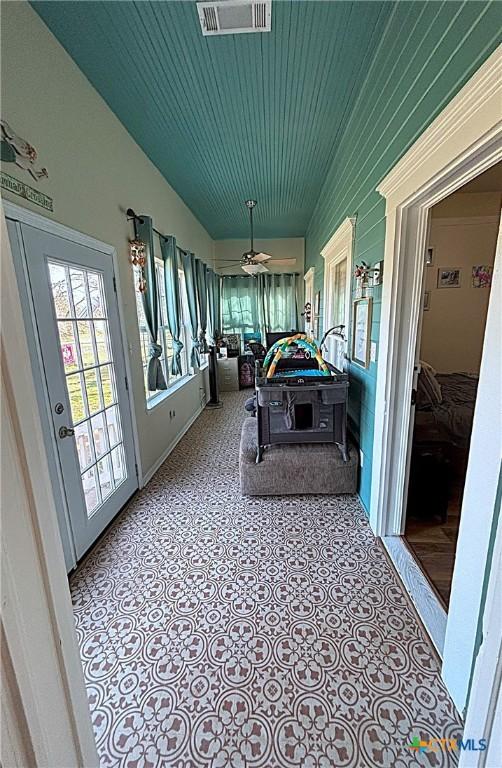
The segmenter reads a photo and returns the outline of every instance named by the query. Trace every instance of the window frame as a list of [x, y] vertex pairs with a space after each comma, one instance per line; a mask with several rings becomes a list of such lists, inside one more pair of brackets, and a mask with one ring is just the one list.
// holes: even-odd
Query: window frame
[[159, 343], [162, 347], [162, 353], [160, 359], [167, 386], [166, 390], [149, 391], [147, 387], [146, 373], [148, 362], [148, 355], [147, 351], [150, 341], [150, 335], [145, 321], [141, 295], [135, 282], [136, 304], [141, 358], [145, 396], [146, 408], [149, 412], [170, 395], [186, 383], [195, 373], [190, 364], [191, 331], [189, 327], [189, 319], [187, 311], [187, 300], [185, 276], [182, 266], [178, 268], [178, 276], [181, 300], [180, 339], [183, 344], [181, 355], [183, 372], [174, 377], [170, 372], [172, 354], [166, 354], [170, 344], [171, 336], [168, 326], [164, 276], [164, 262], [157, 256], [155, 260], [159, 319], [158, 328]]

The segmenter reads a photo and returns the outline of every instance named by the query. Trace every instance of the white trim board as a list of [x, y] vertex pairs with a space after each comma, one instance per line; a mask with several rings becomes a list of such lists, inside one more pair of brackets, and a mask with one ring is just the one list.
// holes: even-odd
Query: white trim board
[[438, 653], [442, 658], [447, 620], [447, 614], [444, 608], [428, 580], [418, 565], [413, 554], [403, 538], [399, 536], [386, 536], [381, 538], [386, 550], [396, 569]]
[[[493, 53], [379, 185], [378, 190], [386, 199], [385, 273], [382, 296], [373, 455], [373, 471], [370, 510], [370, 521], [373, 531], [380, 536], [401, 535], [404, 529], [404, 508], [409, 436], [411, 425], [411, 397], [418, 327], [421, 314], [425, 248], [427, 244], [429, 213], [431, 207], [502, 159], [502, 126], [500, 106], [502, 97], [500, 49]], [[444, 677], [459, 712], [465, 707], [473, 645], [478, 619], [481, 570], [486, 558], [486, 519], [475, 538], [479, 572], [464, 587], [470, 591], [468, 595], [455, 593], [455, 578], [464, 568], [461, 556], [457, 555], [444, 651]], [[453, 636], [448, 637], [452, 614], [456, 614], [457, 647], [464, 647], [460, 663]], [[463, 513], [461, 520], [461, 530], [470, 526]], [[495, 271], [490, 300], [491, 304], [497, 282]], [[462, 552], [462, 535], [456, 553]], [[462, 616], [461, 602], [467, 600]], [[491, 515], [489, 507], [482, 515]]]
[[346, 272], [344, 334], [346, 339], [345, 346], [345, 357], [349, 358], [351, 316], [352, 310], [352, 276], [353, 252], [356, 218], [346, 218], [337, 229], [321, 251], [321, 256], [324, 260], [323, 305], [323, 329], [325, 333], [332, 324], [333, 297], [331, 289], [330, 274], [331, 267], [346, 260]]

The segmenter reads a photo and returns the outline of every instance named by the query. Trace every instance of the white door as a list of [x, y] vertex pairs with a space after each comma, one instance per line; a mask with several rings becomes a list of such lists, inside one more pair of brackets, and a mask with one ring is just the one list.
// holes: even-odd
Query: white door
[[84, 554], [137, 488], [133, 436], [112, 260], [111, 256], [21, 223], [21, 229], [50, 411], [60, 472], [77, 560]]

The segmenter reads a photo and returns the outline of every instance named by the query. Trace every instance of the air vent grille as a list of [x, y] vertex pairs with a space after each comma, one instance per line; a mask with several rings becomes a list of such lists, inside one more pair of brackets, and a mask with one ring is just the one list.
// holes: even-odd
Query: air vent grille
[[202, 9], [204, 18], [204, 26], [207, 32], [214, 32], [218, 30], [218, 24], [215, 7], [205, 7]]
[[264, 29], [266, 25], [266, 3], [262, 2], [254, 4], [254, 24], [256, 29]]
[[263, 0], [259, 2], [255, 0], [214, 0], [210, 2], [197, 2], [198, 13], [203, 35], [208, 36], [257, 32], [266, 32], [271, 30], [271, 0]]

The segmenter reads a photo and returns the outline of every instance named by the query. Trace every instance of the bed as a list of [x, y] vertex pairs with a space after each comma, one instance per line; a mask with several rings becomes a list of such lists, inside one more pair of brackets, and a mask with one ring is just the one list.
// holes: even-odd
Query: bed
[[427, 425], [443, 434], [445, 438], [460, 444], [470, 441], [478, 381], [477, 376], [460, 372], [447, 374], [436, 373], [433, 368], [426, 363], [422, 363], [421, 371], [418, 382], [416, 424], [426, 439], [426, 429]]

